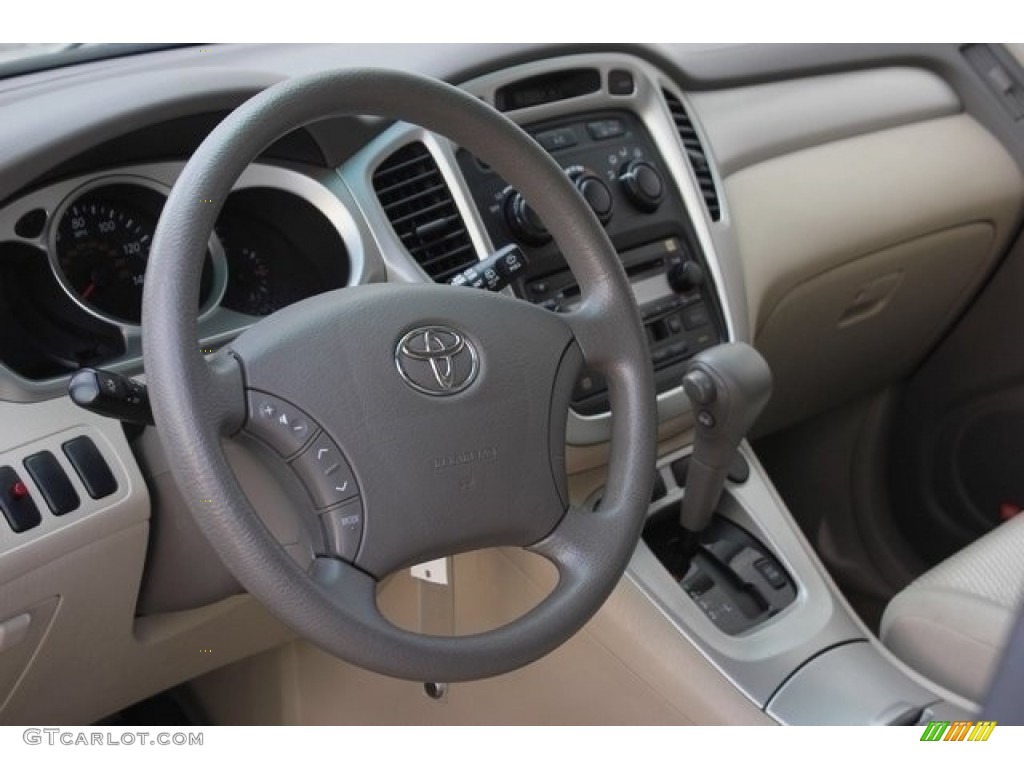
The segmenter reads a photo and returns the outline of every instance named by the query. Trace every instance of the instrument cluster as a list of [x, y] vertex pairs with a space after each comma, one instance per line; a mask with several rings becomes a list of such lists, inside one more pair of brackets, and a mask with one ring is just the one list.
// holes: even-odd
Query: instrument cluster
[[[151, 168], [132, 168], [57, 183], [19, 198], [0, 211], [0, 355], [7, 366], [27, 379], [46, 379], [64, 375], [84, 365], [108, 364], [140, 352], [142, 302], [148, 260], [160, 216], [177, 168], [155, 163]], [[287, 169], [264, 167], [259, 182], [235, 189], [224, 203], [207, 247], [197, 304], [201, 341], [238, 330], [292, 303], [347, 284], [351, 273], [350, 255], [335, 220], [317, 204], [313, 181]]]

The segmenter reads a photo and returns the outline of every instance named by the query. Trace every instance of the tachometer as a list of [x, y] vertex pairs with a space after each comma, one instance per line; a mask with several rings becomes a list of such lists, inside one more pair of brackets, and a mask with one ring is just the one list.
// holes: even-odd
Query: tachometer
[[[229, 204], [215, 231], [225, 250], [229, 271], [229, 279], [222, 307], [253, 316], [263, 316], [324, 290], [318, 284], [321, 278], [317, 270], [277, 228], [254, 216], [240, 214], [230, 198]], [[239, 194], [237, 199], [246, 200], [245, 196]]]
[[[135, 324], [140, 322], [146, 267], [158, 216], [165, 198], [153, 189], [129, 184], [116, 184], [96, 188], [73, 200], [64, 210], [58, 221], [53, 246], [58, 275], [71, 297], [92, 313], [113, 322]], [[212, 271], [208, 260], [203, 272], [200, 296], [200, 306], [209, 298], [212, 281]]]
[[260, 316], [269, 315], [284, 305], [275, 290], [272, 267], [262, 253], [256, 247], [247, 247], [233, 248], [233, 241], [226, 241], [221, 234], [229, 264], [229, 281], [224, 300], [224, 306], [249, 315]]

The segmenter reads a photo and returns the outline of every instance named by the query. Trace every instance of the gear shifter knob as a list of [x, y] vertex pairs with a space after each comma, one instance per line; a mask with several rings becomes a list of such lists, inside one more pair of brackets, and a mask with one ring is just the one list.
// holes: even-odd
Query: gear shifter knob
[[699, 533], [707, 527], [721, 494], [728, 471], [737, 449], [770, 398], [772, 386], [771, 372], [766, 361], [754, 348], [744, 343], [728, 343], [711, 348], [694, 357], [683, 380], [683, 386], [696, 410], [696, 435], [686, 480], [686, 490], [680, 514], [680, 525], [691, 533]]

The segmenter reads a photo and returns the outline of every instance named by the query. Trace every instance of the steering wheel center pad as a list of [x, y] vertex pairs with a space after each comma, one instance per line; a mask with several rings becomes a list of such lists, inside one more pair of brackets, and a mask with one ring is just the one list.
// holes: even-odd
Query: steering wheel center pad
[[[555, 315], [525, 302], [481, 291], [430, 285], [372, 285], [339, 290], [278, 312], [238, 338], [230, 347], [242, 363], [246, 387], [293, 403], [313, 421], [306, 429], [322, 428], [350, 462], [360, 492], [364, 517], [362, 545], [354, 564], [379, 578], [402, 567], [452, 553], [496, 545], [531, 545], [553, 531], [565, 512], [564, 430], [572, 383], [578, 373], [579, 354], [567, 354], [573, 341], [570, 328]], [[396, 359], [402, 339], [418, 329], [453, 329], [468, 360], [473, 350], [479, 370], [465, 389], [448, 394], [433, 372], [463, 377], [469, 372], [456, 354], [445, 355], [443, 330], [432, 331], [437, 357], [397, 359], [434, 387], [435, 395], [418, 391], [398, 373]], [[259, 414], [250, 412], [249, 421], [263, 422]], [[566, 373], [559, 375], [563, 360], [569, 363]], [[325, 461], [334, 460], [323, 447]]]

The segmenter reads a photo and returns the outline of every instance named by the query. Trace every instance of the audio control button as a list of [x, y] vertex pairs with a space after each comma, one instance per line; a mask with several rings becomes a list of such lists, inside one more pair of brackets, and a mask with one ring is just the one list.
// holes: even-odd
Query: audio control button
[[325, 434], [321, 433], [306, 450], [291, 462], [292, 468], [303, 482], [310, 494], [317, 508], [325, 508], [356, 496], [358, 491], [352, 471], [338, 446]]
[[316, 425], [308, 416], [295, 406], [271, 395], [255, 390], [251, 390], [247, 392], [248, 412], [246, 431], [268, 445], [281, 456], [286, 458], [297, 452], [317, 431]]
[[687, 291], [700, 286], [704, 283], [705, 279], [703, 270], [697, 262], [693, 261], [687, 261], [673, 267], [668, 274], [668, 280], [671, 287], [676, 291], [680, 293]]
[[325, 511], [320, 516], [332, 553], [348, 561], [354, 561], [360, 544], [363, 530], [363, 510], [361, 501], [357, 498], [340, 506]]
[[689, 350], [689, 345], [684, 341], [671, 344], [668, 349], [669, 349], [670, 357], [675, 358], [685, 356]]
[[710, 317], [706, 308], [702, 303], [685, 309], [682, 316], [684, 326], [688, 330], [692, 330], [706, 326], [710, 323]]

